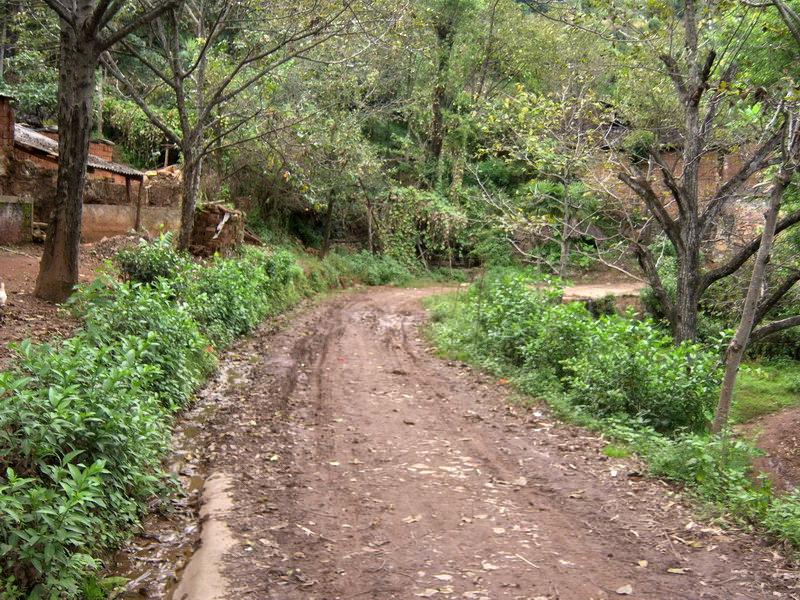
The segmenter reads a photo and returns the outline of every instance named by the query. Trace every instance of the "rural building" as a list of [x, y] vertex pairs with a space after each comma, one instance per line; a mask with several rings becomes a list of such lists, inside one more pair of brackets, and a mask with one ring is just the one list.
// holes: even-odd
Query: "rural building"
[[[153, 234], [178, 228], [180, 217], [180, 172], [173, 169], [166, 173], [145, 173], [114, 160], [114, 143], [104, 140], [93, 140], [90, 144], [82, 228], [82, 241], [95, 241], [107, 236], [122, 234], [134, 229], [140, 229]], [[0, 213], [3, 223], [0, 227], [0, 242], [17, 242], [31, 239], [33, 224], [46, 223], [53, 208], [58, 164], [58, 130], [53, 128], [39, 130], [15, 122], [10, 96], [0, 95]]]

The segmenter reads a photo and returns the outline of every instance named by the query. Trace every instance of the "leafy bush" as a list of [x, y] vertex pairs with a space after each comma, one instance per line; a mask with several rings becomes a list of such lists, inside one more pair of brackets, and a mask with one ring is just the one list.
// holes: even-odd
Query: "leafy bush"
[[357, 282], [372, 285], [402, 284], [410, 280], [413, 276], [410, 269], [391, 256], [375, 255], [366, 250], [356, 254], [332, 253], [325, 257], [322, 262], [326, 266], [347, 282]]
[[156, 370], [145, 363], [145, 357], [152, 349], [153, 338], [120, 337], [112, 344], [97, 347], [89, 334], [84, 332], [58, 346], [22, 344], [14, 371], [0, 375], [0, 450], [7, 466], [6, 481], [0, 481], [0, 541], [2, 545], [2, 573], [35, 597], [75, 596], [82, 581], [98, 563], [91, 555], [120, 541], [122, 533], [136, 522], [146, 500], [162, 486], [159, 460], [168, 445], [168, 417], [158, 398], [150, 393], [160, 380]]
[[642, 418], [658, 430], [667, 431], [683, 428], [701, 431], [709, 420], [718, 395], [720, 376], [717, 356], [702, 349], [699, 345], [686, 343], [676, 347], [671, 338], [647, 321], [636, 321], [607, 315], [598, 320], [589, 335], [583, 335], [584, 346], [576, 357], [564, 361], [566, 372], [565, 381], [574, 404], [588, 407], [592, 413], [602, 416], [625, 414]]
[[191, 265], [190, 259], [185, 255], [176, 251], [173, 245], [173, 237], [170, 232], [161, 236], [152, 243], [142, 239], [137, 247], [133, 248], [120, 250], [114, 259], [121, 272], [124, 279], [147, 284], [154, 283], [158, 278], [174, 279]]
[[138, 283], [118, 282], [105, 278], [98, 278], [91, 284], [83, 287], [75, 294], [71, 302], [74, 312], [84, 320], [86, 342], [97, 347], [114, 346], [124, 336], [136, 336], [148, 341], [148, 345], [143, 351], [139, 362], [153, 369], [154, 377], [146, 390], [155, 396], [165, 407], [176, 410], [185, 404], [196, 386], [213, 367], [214, 358], [210, 351], [208, 338], [202, 334], [189, 304], [173, 301], [174, 290], [170, 281], [162, 279], [150, 286]]
[[334, 288], [359, 283], [370, 285], [385, 285], [392, 284], [401, 285], [413, 279], [413, 272], [406, 266], [390, 256], [382, 255], [376, 255], [366, 251], [354, 254], [338, 252], [332, 252], [323, 259], [306, 259], [306, 275], [309, 287], [316, 292], [326, 288]]
[[701, 489], [706, 496], [718, 498], [726, 494], [726, 490], [749, 487], [748, 473], [752, 459], [759, 454], [753, 447], [743, 441], [704, 434], [686, 434], [664, 443], [649, 455], [649, 467], [654, 474]]
[[800, 491], [796, 490], [785, 495], [773, 499], [773, 500], [766, 509], [763, 521], [767, 529], [772, 533], [780, 538], [787, 540], [797, 548], [800, 548]]
[[613, 314], [596, 318], [580, 303], [560, 304], [560, 291], [536, 276], [512, 268], [493, 272], [474, 287], [467, 298], [467, 310], [478, 329], [473, 331], [483, 353], [500, 356], [512, 366], [534, 372], [538, 378], [556, 379], [573, 405], [586, 408], [589, 413], [599, 416], [623, 414], [640, 418], [658, 430], [667, 431], [683, 428], [698, 430], [705, 426], [716, 398], [720, 376], [717, 355], [691, 343], [675, 347], [671, 339], [651, 321], [638, 321]]

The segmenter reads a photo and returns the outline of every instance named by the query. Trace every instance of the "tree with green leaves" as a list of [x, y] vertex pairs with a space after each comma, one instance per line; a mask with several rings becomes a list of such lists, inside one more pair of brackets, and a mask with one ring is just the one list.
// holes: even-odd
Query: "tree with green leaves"
[[[352, 22], [351, 3], [343, 2], [286, 5], [272, 2], [239, 2], [232, 0], [189, 0], [154, 20], [150, 27], [150, 44], [143, 38], [126, 40], [121, 50], [133, 56], [150, 76], [146, 79], [124, 72], [112, 55], [104, 54], [104, 63], [148, 118], [182, 154], [182, 190], [181, 223], [177, 246], [185, 250], [190, 244], [204, 158], [224, 145], [241, 142], [241, 129], [266, 113], [264, 95], [248, 93], [260, 82], [292, 61], [301, 60], [313, 50], [348, 29]], [[152, 109], [149, 98], [155, 89], [164, 94], [177, 111], [179, 127], [173, 127]]]
[[46, 241], [37, 279], [35, 294], [42, 299], [59, 302], [68, 298], [78, 280], [80, 241], [83, 203], [90, 134], [92, 130], [93, 102], [95, 90], [95, 74], [101, 55], [133, 32], [176, 5], [180, 0], [166, 0], [144, 4], [144, 8], [138, 9], [125, 0], [77, 0], [71, 3], [60, 0], [45, 0], [46, 5], [59, 17], [60, 49], [58, 107], [59, 139], [59, 159], [55, 203], [48, 227]]
[[[484, 186], [484, 195], [500, 221], [501, 227], [509, 235], [509, 239], [526, 258], [535, 262], [547, 262], [547, 258], [533, 249], [540, 243], [556, 243], [559, 247], [558, 263], [549, 267], [561, 277], [566, 275], [573, 240], [591, 229], [593, 215], [582, 180], [594, 157], [606, 142], [610, 119], [607, 109], [597, 98], [586, 81], [577, 76], [557, 93], [549, 96], [528, 92], [520, 85], [515, 94], [500, 99], [481, 115], [483, 133], [490, 145], [479, 152], [483, 156], [492, 156], [523, 168], [529, 182], [510, 197], [502, 193], [493, 193]], [[533, 244], [524, 245], [514, 238], [524, 234]]]

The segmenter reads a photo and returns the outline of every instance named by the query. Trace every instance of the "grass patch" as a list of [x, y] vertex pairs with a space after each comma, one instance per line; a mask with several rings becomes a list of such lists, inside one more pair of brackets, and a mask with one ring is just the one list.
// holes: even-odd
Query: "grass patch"
[[613, 458], [625, 458], [631, 456], [632, 454], [631, 450], [625, 447], [617, 445], [609, 444], [602, 449], [602, 453], [606, 456]]
[[732, 419], [734, 423], [741, 424], [771, 413], [795, 406], [800, 405], [800, 362], [787, 360], [764, 360], [743, 365], [737, 379], [732, 410]]

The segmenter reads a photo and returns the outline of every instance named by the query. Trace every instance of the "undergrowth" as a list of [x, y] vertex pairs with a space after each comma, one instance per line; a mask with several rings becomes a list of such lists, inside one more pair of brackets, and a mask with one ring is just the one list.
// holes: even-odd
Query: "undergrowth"
[[676, 347], [656, 323], [613, 315], [594, 317], [580, 304], [561, 305], [558, 283], [528, 271], [507, 269], [491, 271], [464, 293], [450, 294], [429, 299], [431, 315], [430, 335], [441, 354], [477, 365], [508, 380], [524, 394], [545, 400], [558, 417], [604, 433], [613, 443], [608, 452], [612, 457], [634, 451], [648, 463], [652, 474], [677, 482], [706, 503], [714, 512], [743, 526], [756, 526], [800, 549], [800, 494], [774, 495], [768, 481], [751, 473], [751, 464], [758, 451], [747, 442], [728, 435], [721, 437], [709, 435], [706, 428], [719, 392], [720, 374], [719, 349], [684, 343]]
[[0, 455], [7, 468], [0, 478], [0, 596], [6, 600], [22, 598], [79, 598], [104, 586], [96, 578], [101, 556], [120, 543], [138, 522], [150, 500], [170, 489], [170, 480], [160, 466], [168, 447], [174, 415], [189, 403], [194, 392], [215, 367], [217, 352], [257, 326], [263, 319], [286, 309], [306, 295], [351, 283], [382, 284], [406, 281], [413, 275], [394, 261], [364, 254], [300, 260], [289, 250], [262, 251], [248, 248], [235, 258], [215, 258], [201, 265], [174, 250], [169, 236], [118, 254], [119, 277], [108, 274], [77, 290], [68, 308], [84, 322], [82, 328], [68, 340], [36, 344], [25, 342], [16, 347], [16, 358], [8, 370], [0, 373]]

